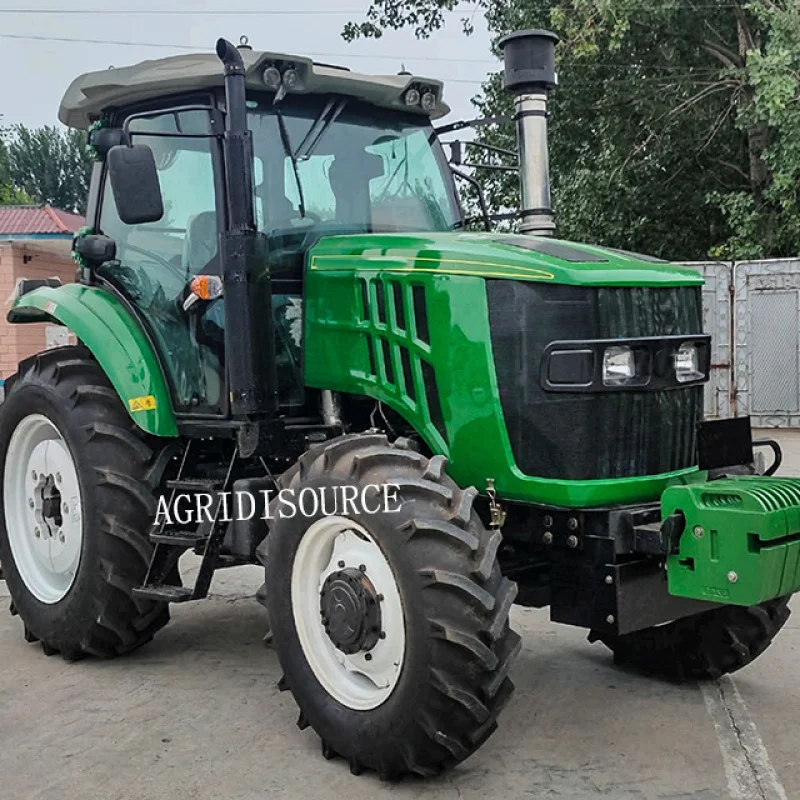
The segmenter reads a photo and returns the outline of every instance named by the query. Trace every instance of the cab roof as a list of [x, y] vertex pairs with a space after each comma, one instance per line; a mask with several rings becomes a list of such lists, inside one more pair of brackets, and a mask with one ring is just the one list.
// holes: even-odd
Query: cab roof
[[[62, 100], [58, 115], [61, 122], [72, 128], [86, 129], [105, 112], [121, 107], [174, 94], [223, 86], [223, 65], [213, 52], [200, 54], [184, 55], [146, 61], [130, 66], [83, 74], [75, 79], [68, 88]], [[245, 47], [239, 47], [246, 70], [247, 89], [268, 91], [262, 77], [265, 69], [274, 64], [282, 69], [292, 66], [299, 75], [299, 81], [289, 94], [335, 94], [353, 97], [374, 105], [419, 114], [436, 120], [451, 110], [442, 100], [443, 84], [439, 80], [406, 74], [390, 75], [371, 75], [355, 73], [343, 68], [315, 63], [309, 58], [281, 53], [258, 51]], [[436, 102], [432, 110], [427, 111], [418, 106], [405, 105], [404, 94], [411, 87], [435, 93]]]

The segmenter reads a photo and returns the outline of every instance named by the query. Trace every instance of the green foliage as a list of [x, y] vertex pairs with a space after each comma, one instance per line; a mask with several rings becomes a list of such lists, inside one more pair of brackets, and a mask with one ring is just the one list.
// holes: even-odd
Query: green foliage
[[713, 254], [731, 258], [786, 257], [800, 254], [800, 206], [798, 200], [798, 182], [800, 178], [800, 28], [800, 4], [795, 0], [780, 2], [760, 1], [750, 3], [749, 9], [755, 16], [761, 29], [769, 33], [747, 54], [746, 75], [751, 91], [751, 101], [741, 107], [737, 120], [739, 128], [761, 131], [761, 154], [767, 178], [760, 181], [753, 178], [751, 190], [714, 196], [712, 200], [718, 203], [727, 217], [732, 234]]
[[30, 202], [30, 198], [22, 191], [16, 188], [13, 184], [10, 177], [8, 163], [8, 156], [5, 141], [5, 131], [0, 127], [0, 205], [17, 205]]
[[[800, 172], [800, 0], [695, 0], [665, 0], [645, 4], [637, 0], [516, 0], [459, 0], [457, 6], [485, 12], [495, 51], [500, 36], [521, 28], [550, 28], [563, 37], [557, 53], [561, 83], [551, 102], [551, 175], [560, 236], [642, 251], [677, 259], [700, 259], [709, 254], [731, 258], [786, 256], [800, 254], [800, 211], [796, 189]], [[384, 29], [410, 26], [423, 38], [444, 24], [445, 14], [457, 5], [449, 0], [373, 0], [365, 23], [347, 25], [344, 37], [379, 36]], [[494, 211], [518, 207], [516, 175], [478, 172]], [[512, 111], [498, 75], [489, 76], [475, 105], [488, 116]], [[494, 128], [478, 134], [481, 141], [514, 149], [513, 130]]]
[[86, 135], [84, 131], [64, 130], [51, 126], [33, 129], [18, 125], [13, 127], [7, 145], [9, 175], [14, 184], [26, 192], [36, 203], [45, 204], [75, 213], [85, 213], [86, 203], [93, 159], [86, 146]]

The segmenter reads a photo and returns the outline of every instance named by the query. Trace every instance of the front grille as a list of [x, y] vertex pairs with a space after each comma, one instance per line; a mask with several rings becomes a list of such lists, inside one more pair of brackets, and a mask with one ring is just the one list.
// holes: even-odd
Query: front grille
[[703, 387], [680, 388], [667, 391], [628, 391], [571, 394], [545, 392], [540, 383], [541, 358], [547, 345], [553, 341], [606, 339], [699, 334], [702, 330], [701, 287], [581, 287], [550, 285], [490, 279], [487, 285], [493, 351], [503, 413], [516, 464], [525, 475], [564, 480], [593, 480], [661, 474], [693, 466], [696, 461], [696, 426], [702, 412]]
[[362, 319], [366, 326], [364, 331], [369, 359], [369, 376], [388, 394], [393, 396], [411, 419], [416, 419], [436, 433], [446, 446], [448, 441], [434, 366], [430, 361], [428, 313], [424, 286], [384, 276], [380, 278], [363, 278], [359, 280], [362, 305]]

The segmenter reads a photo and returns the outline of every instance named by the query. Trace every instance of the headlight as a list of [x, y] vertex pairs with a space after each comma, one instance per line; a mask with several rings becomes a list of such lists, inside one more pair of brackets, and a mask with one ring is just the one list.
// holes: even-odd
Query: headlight
[[404, 101], [407, 106], [415, 106], [419, 104], [421, 98], [420, 93], [416, 88], [412, 88], [405, 92]]
[[679, 334], [671, 336], [593, 340], [554, 341], [547, 345], [542, 356], [539, 377], [542, 388], [549, 392], [595, 392], [642, 391], [659, 392], [678, 388], [683, 389], [707, 381], [710, 368], [710, 336], [703, 334], [688, 336]]
[[272, 90], [276, 90], [280, 87], [282, 78], [280, 71], [274, 66], [269, 66], [262, 72], [262, 80], [267, 87]]
[[705, 375], [700, 371], [698, 347], [695, 343], [684, 343], [676, 352], [674, 357], [676, 378], [679, 383], [685, 383], [702, 379]]
[[436, 95], [432, 92], [425, 92], [421, 98], [420, 104], [423, 109], [427, 111], [431, 111], [435, 108], [436, 102]]
[[625, 384], [635, 377], [635, 362], [633, 349], [629, 347], [610, 347], [605, 350], [603, 361], [603, 383], [607, 386], [616, 386]]
[[298, 73], [295, 69], [290, 68], [285, 71], [282, 76], [283, 84], [287, 90], [291, 90], [296, 89], [300, 81], [300, 77]]

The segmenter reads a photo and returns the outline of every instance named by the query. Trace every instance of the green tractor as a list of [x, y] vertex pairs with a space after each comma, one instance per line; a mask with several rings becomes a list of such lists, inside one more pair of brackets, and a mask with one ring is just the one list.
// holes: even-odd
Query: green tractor
[[[264, 603], [284, 678], [300, 709], [298, 724], [320, 734], [323, 754], [392, 779], [411, 772], [427, 777], [470, 756], [491, 734], [514, 689], [508, 673], [522, 642], [508, 624], [511, 606], [549, 607], [553, 621], [584, 627], [623, 661], [658, 675], [703, 680], [742, 668], [765, 650], [788, 617], [787, 598], [800, 588], [800, 481], [756, 474], [749, 420], [702, 423], [702, 398], [710, 367], [710, 338], [702, 332], [701, 278], [695, 271], [629, 253], [555, 240], [547, 164], [547, 95], [556, 83], [553, 34], [526, 30], [505, 39], [505, 86], [515, 97], [522, 199], [520, 234], [470, 230], [455, 192], [456, 146], [449, 164], [440, 138], [468, 124], [432, 125], [447, 112], [440, 81], [412, 75], [374, 76], [220, 40], [215, 54], [176, 57], [81, 76], [68, 88], [58, 116], [72, 128], [88, 129], [96, 159], [88, 204], [88, 228], [74, 240], [79, 282], [22, 281], [8, 317], [12, 323], [54, 322], [69, 327], [80, 343], [28, 358], [8, 381], [0, 418], [3, 505], [0, 556], [12, 602], [28, 641], [69, 660], [125, 655], [150, 640], [169, 620], [169, 605], [206, 597], [215, 569], [259, 562], [265, 566]], [[189, 550], [203, 557], [194, 585], [183, 586], [177, 562]], [[265, 498], [259, 513], [237, 513], [232, 499]]]

